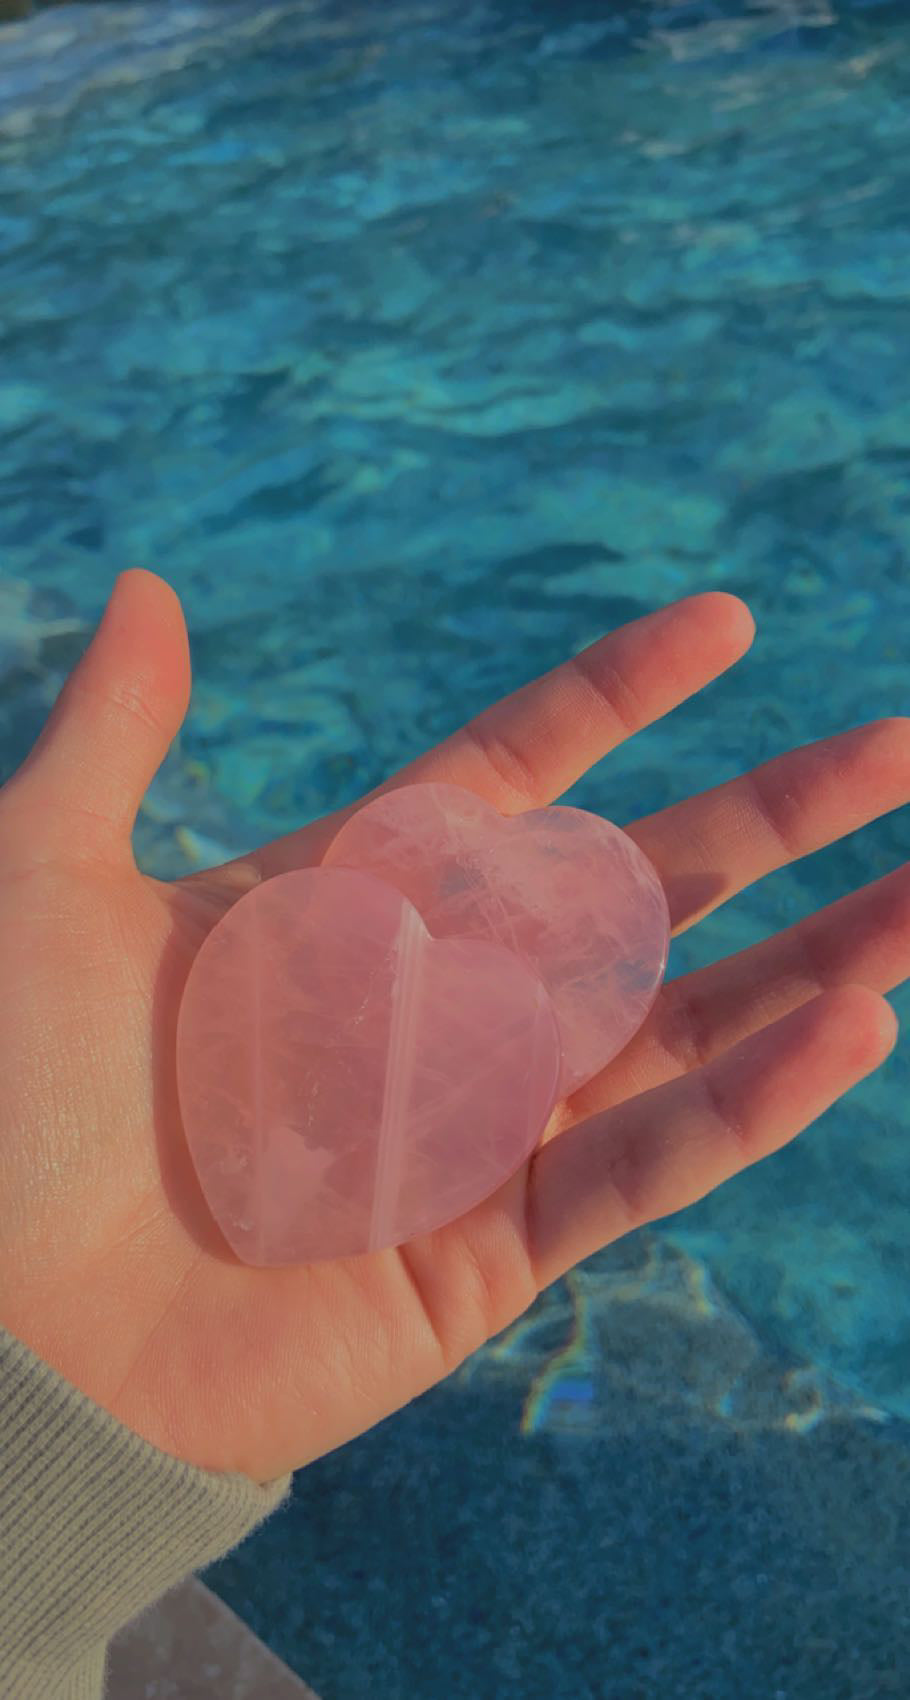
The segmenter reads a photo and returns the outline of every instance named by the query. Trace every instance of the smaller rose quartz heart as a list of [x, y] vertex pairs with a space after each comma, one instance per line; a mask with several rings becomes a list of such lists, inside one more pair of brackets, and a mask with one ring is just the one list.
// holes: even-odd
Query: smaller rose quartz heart
[[556, 1101], [560, 1062], [559, 1032], [548, 993], [525, 961], [493, 941], [432, 938], [416, 910], [394, 887], [360, 871], [315, 868], [275, 876], [241, 897], [205, 938], [187, 978], [177, 1024], [177, 1083], [188, 1145], [209, 1207], [239, 1259], [254, 1265], [293, 1264], [383, 1249], [454, 1220], [504, 1183], [534, 1150]]
[[567, 1096], [604, 1068], [640, 1028], [660, 988], [666, 968], [670, 929], [667, 901], [655, 868], [627, 833], [601, 817], [569, 806], [552, 806], [506, 817], [469, 790], [435, 781], [394, 788], [366, 803], [342, 826], [323, 858], [323, 866], [359, 868], [394, 886], [412, 901], [435, 939], [458, 936], [497, 940], [522, 956], [547, 986], [559, 1025], [563, 1056], [559, 1096]]

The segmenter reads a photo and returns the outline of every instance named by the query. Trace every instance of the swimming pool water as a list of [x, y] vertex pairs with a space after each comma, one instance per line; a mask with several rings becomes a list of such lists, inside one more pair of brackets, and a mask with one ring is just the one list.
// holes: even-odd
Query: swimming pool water
[[[630, 617], [692, 591], [719, 586], [745, 597], [759, 622], [755, 648], [734, 672], [596, 769], [568, 798], [623, 823], [795, 745], [907, 707], [910, 522], [910, 20], [903, 6], [783, 0], [751, 5], [408, 0], [388, 6], [224, 3], [69, 7], [0, 31], [0, 591], [2, 771], [23, 756], [70, 658], [66, 621], [94, 621], [117, 570], [130, 563], [158, 568], [179, 590], [189, 617], [196, 685], [188, 724], [151, 791], [136, 837], [144, 867], [166, 877], [247, 847], [353, 797], [486, 703]], [[830, 1404], [849, 1398], [904, 1419], [910, 1415], [910, 1182], [905, 1147], [910, 1071], [907, 1043], [793, 1145], [658, 1230], [682, 1293], [709, 1292], [769, 1350], [790, 1355]], [[592, 1432], [608, 1418], [609, 1384], [595, 1326], [611, 1287], [560, 1284], [524, 1332], [470, 1366], [478, 1399], [505, 1367], [522, 1388], [520, 1433]], [[741, 948], [907, 859], [910, 825], [903, 810], [756, 887], [672, 945], [671, 974]], [[910, 994], [891, 999], [906, 1024]]]

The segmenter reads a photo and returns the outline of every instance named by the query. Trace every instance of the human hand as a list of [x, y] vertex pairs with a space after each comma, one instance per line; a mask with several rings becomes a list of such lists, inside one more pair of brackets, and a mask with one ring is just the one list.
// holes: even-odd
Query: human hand
[[[168, 883], [138, 872], [130, 841], [137, 809], [187, 710], [191, 679], [185, 626], [176, 593], [159, 577], [136, 568], [120, 576], [97, 634], [63, 689], [33, 752], [0, 792], [0, 915], [8, 982], [0, 1013], [0, 1322], [88, 1395], [157, 1446], [198, 1466], [269, 1481], [354, 1437], [432, 1385], [523, 1312], [544, 1286], [615, 1238], [691, 1203], [789, 1140], [884, 1059], [894, 1044], [897, 1023], [883, 995], [910, 972], [910, 867], [904, 866], [748, 950], [664, 985], [642, 1029], [605, 1070], [558, 1109], [534, 1155], [502, 1188], [459, 1220], [396, 1249], [301, 1267], [251, 1268], [238, 1262], [209, 1215], [182, 1133], [175, 1082], [175, 1026], [182, 989], [201, 940], [238, 897], [263, 878], [317, 862], [350, 810], [339, 811], [226, 864]], [[510, 815], [552, 802], [595, 762], [723, 672], [750, 647], [753, 619], [739, 599], [712, 591], [687, 598], [614, 631], [565, 664], [497, 704], [378, 788], [431, 779], [462, 784]], [[827, 844], [910, 799], [910, 719], [879, 720], [797, 750], [625, 827], [659, 871], [677, 935], [766, 873]]]

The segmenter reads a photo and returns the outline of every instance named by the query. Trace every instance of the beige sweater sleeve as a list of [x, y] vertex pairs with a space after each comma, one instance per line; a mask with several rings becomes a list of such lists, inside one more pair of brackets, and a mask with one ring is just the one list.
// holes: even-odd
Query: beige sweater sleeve
[[4, 1700], [102, 1700], [108, 1641], [123, 1625], [190, 1573], [232, 1549], [287, 1497], [292, 1481], [290, 1473], [262, 1486], [242, 1474], [209, 1472], [173, 1458], [118, 1422], [13, 1336], [0, 1327], [0, 1697]]

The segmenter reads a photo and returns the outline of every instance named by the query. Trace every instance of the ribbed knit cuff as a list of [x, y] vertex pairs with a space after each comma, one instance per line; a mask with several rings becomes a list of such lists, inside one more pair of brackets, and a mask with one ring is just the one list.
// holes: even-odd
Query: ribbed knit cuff
[[120, 1628], [189, 1574], [231, 1550], [287, 1498], [292, 1480], [290, 1473], [262, 1486], [242, 1474], [209, 1472], [171, 1457], [125, 1426], [60, 1375], [23, 1343], [0, 1327], [0, 1695], [3, 1700], [102, 1700], [107, 1643]]

